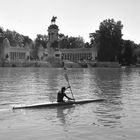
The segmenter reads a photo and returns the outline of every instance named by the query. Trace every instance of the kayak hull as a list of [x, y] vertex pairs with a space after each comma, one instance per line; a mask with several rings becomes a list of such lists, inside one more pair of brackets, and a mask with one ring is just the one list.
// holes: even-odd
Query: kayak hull
[[84, 100], [78, 100], [74, 101], [60, 102], [52, 102], [42, 103], [27, 105], [17, 105], [13, 106], [13, 109], [20, 109], [33, 108], [37, 108], [52, 107], [56, 107], [68, 105], [78, 104], [82, 104], [94, 102], [100, 102], [104, 100], [102, 99], [88, 99]]

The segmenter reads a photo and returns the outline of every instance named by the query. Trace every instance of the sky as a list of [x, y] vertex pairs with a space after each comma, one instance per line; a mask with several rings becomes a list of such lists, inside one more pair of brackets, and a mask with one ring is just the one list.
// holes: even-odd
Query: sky
[[90, 41], [89, 37], [89, 33], [92, 33], [99, 29], [99, 26], [102, 21], [106, 19], [114, 19], [117, 23], [117, 21], [121, 21], [123, 25], [122, 34], [123, 32], [123, 39], [128, 39], [133, 41], [138, 44], [140, 44], [140, 19], [139, 15], [140, 11], [140, 0], [0, 0], [0, 27], [4, 27], [4, 30], [8, 29], [13, 31], [14, 30], [19, 33], [25, 35], [29, 36], [30, 38], [34, 40], [37, 34], [48, 34], [47, 30], [49, 25], [51, 24], [51, 20], [53, 16], [57, 16], [56, 23], [59, 27], [59, 33], [62, 33], [66, 35], [76, 37], [80, 36], [84, 38], [85, 42], [89, 42]]

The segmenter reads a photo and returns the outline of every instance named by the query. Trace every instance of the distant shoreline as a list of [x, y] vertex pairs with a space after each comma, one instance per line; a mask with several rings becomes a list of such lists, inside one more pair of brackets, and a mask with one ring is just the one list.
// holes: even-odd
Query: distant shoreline
[[[11, 62], [5, 61], [4, 62], [0, 62], [0, 67], [39, 67], [54, 68], [61, 68], [63, 67], [62, 62], [57, 63], [53, 63], [41, 61], [22, 61], [24, 62], [16, 61]], [[69, 61], [67, 62], [66, 60], [65, 65], [66, 67], [71, 68], [86, 68], [101, 67], [117, 68], [119, 68], [124, 67], [122, 66], [117, 62], [92, 62], [84, 63], [86, 62], [77, 63]], [[128, 67], [140, 67], [138, 64], [137, 65], [125, 66]]]

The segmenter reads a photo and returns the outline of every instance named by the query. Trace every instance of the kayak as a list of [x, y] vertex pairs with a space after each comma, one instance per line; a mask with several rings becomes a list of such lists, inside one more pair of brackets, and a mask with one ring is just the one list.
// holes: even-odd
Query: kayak
[[54, 102], [40, 103], [28, 105], [17, 105], [13, 106], [13, 109], [19, 109], [34, 108], [38, 108], [51, 107], [55, 107], [69, 105], [78, 104], [82, 104], [94, 102], [100, 102], [104, 100], [105, 99], [87, 99], [83, 100], [79, 100], [73, 101], [59, 102]]
[[55, 107], [69, 105], [78, 104], [82, 104], [94, 102], [100, 102], [104, 100], [105, 99], [87, 99], [83, 100], [79, 100], [73, 101], [59, 102], [54, 102], [40, 103], [28, 105], [17, 105], [13, 106], [13, 109], [19, 109], [34, 108], [38, 108], [51, 107]]

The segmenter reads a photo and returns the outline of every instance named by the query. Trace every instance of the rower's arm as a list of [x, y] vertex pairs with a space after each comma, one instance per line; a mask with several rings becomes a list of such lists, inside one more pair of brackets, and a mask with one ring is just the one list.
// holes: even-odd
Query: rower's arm
[[65, 97], [70, 100], [74, 100], [73, 99], [69, 97], [65, 94]]

